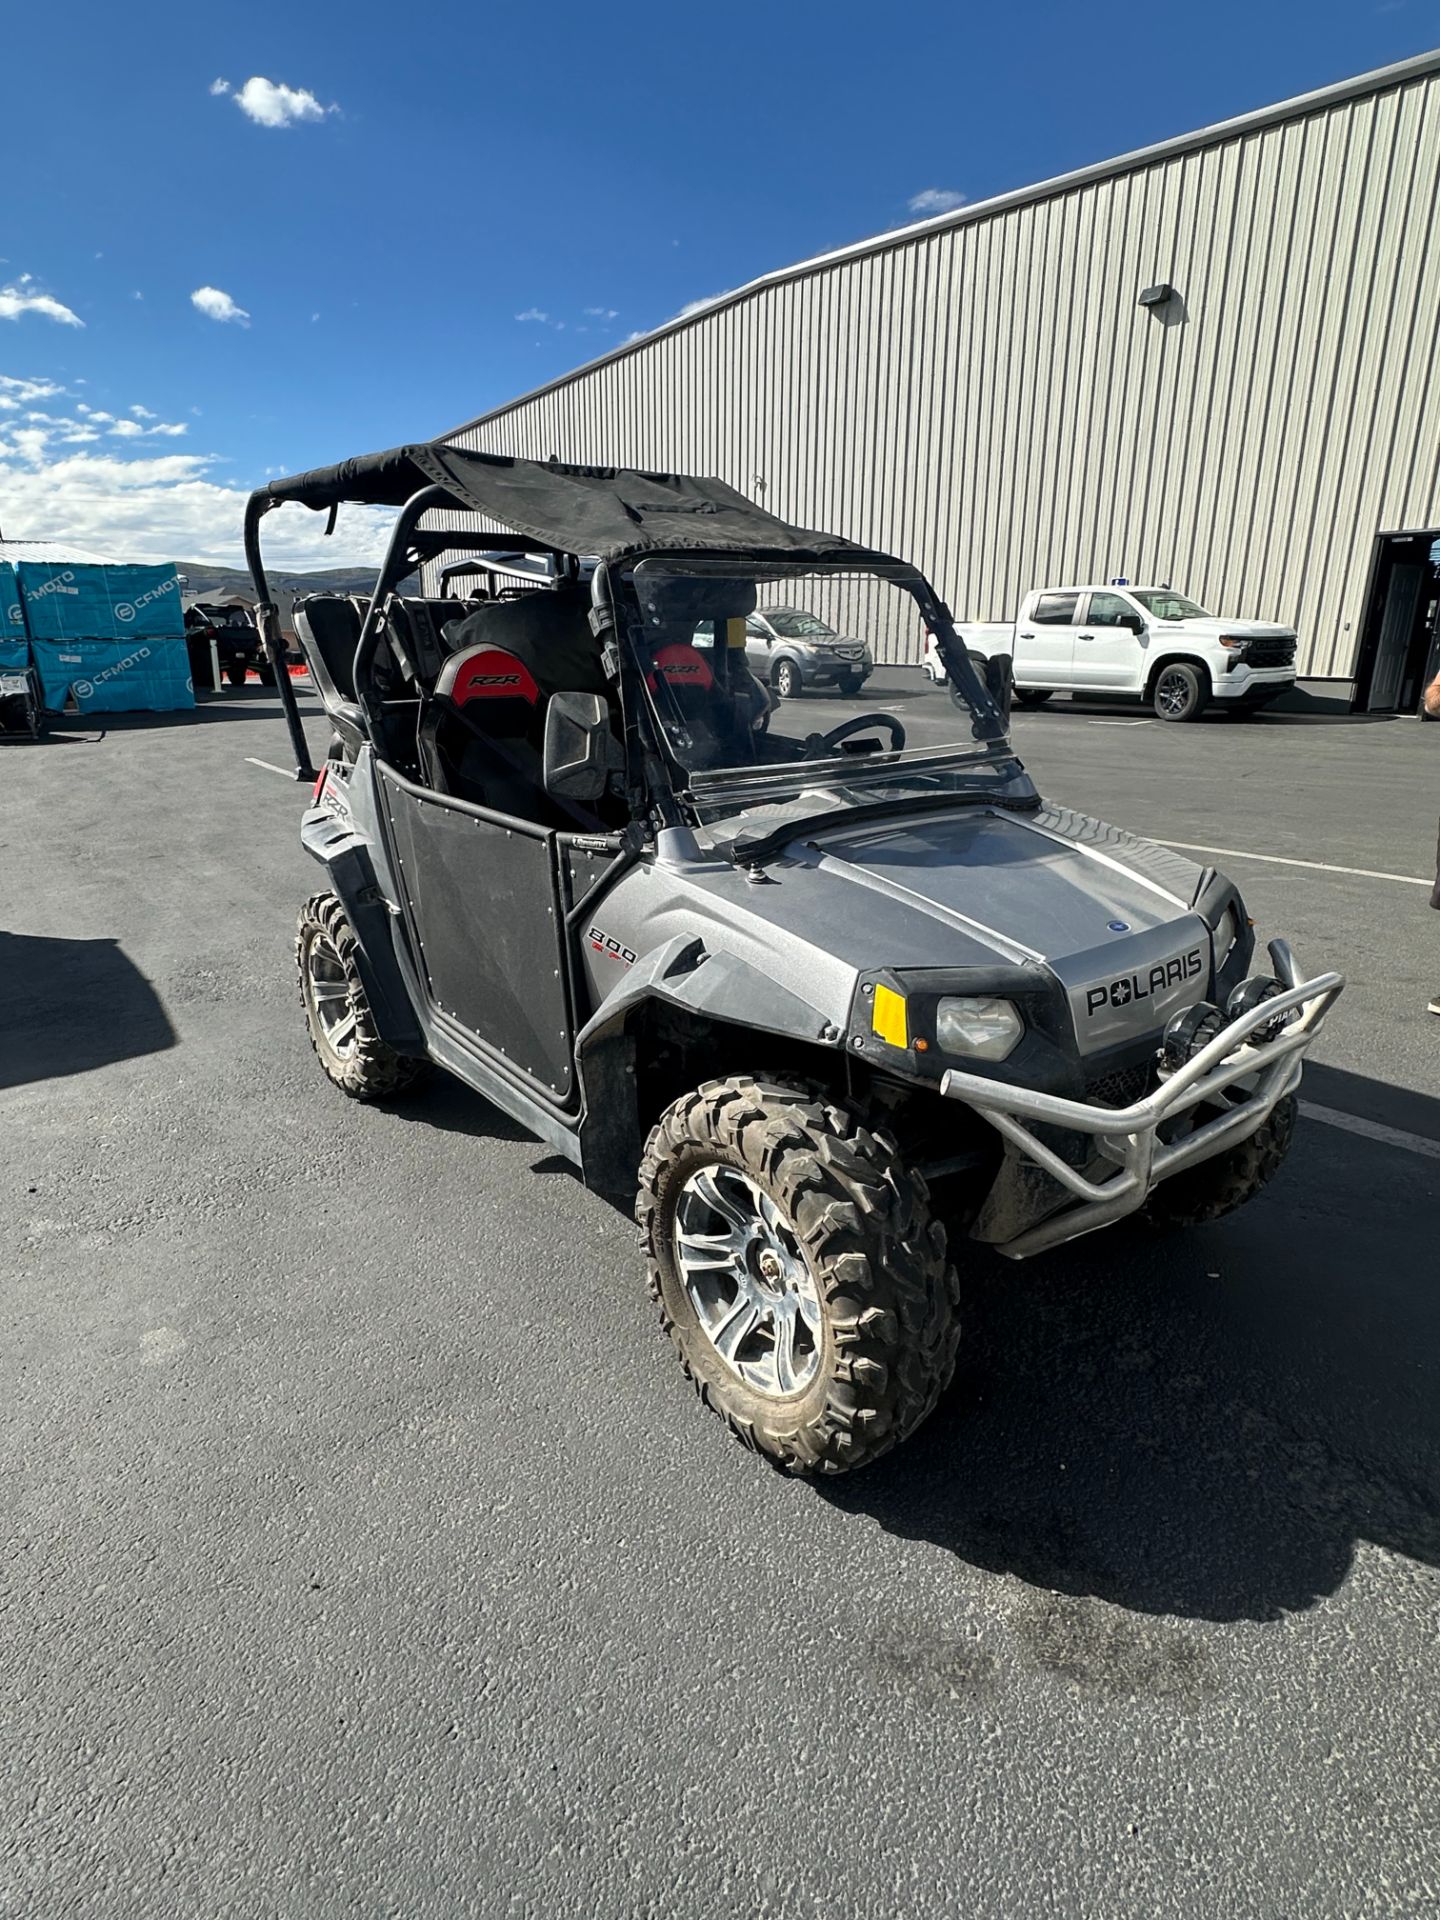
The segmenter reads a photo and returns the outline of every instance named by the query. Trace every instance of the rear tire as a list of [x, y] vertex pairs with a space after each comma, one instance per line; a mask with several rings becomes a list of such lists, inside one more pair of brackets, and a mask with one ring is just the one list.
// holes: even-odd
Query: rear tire
[[227, 666], [224, 670], [224, 677], [233, 688], [242, 688], [246, 683], [248, 669], [243, 665], [237, 666]]
[[274, 666], [267, 657], [263, 657], [254, 664], [254, 669], [261, 684], [268, 687], [273, 687], [276, 683], [276, 675]]
[[1220, 1218], [1249, 1201], [1272, 1179], [1285, 1160], [1292, 1141], [1297, 1112], [1297, 1098], [1292, 1094], [1281, 1100], [1258, 1131], [1229, 1150], [1160, 1182], [1147, 1201], [1146, 1212], [1152, 1223], [1163, 1228], [1194, 1226]]
[[296, 948], [301, 997], [311, 1044], [326, 1075], [347, 1095], [361, 1101], [398, 1097], [415, 1086], [429, 1074], [430, 1061], [399, 1054], [380, 1037], [355, 961], [356, 938], [338, 897], [328, 892], [310, 898], [299, 915]]
[[925, 1182], [903, 1164], [896, 1145], [811, 1089], [738, 1075], [706, 1084], [673, 1103], [650, 1134], [640, 1170], [636, 1215], [644, 1232], [651, 1289], [663, 1323], [699, 1396], [742, 1442], [790, 1473], [840, 1474], [876, 1459], [911, 1434], [929, 1414], [953, 1374], [959, 1337], [957, 1278], [947, 1259], [944, 1229], [931, 1218]]
[[1014, 693], [1015, 703], [1024, 708], [1037, 708], [1043, 705], [1053, 697], [1053, 689], [1015, 688]]
[[1177, 661], [1162, 667], [1158, 672], [1152, 691], [1152, 705], [1157, 716], [1163, 721], [1181, 723], [1198, 719], [1208, 705], [1210, 694], [1208, 679], [1202, 670], [1183, 661]]
[[771, 676], [771, 685], [777, 697], [781, 699], [792, 699], [798, 697], [802, 689], [802, 681], [798, 668], [790, 660], [783, 660], [775, 668]]

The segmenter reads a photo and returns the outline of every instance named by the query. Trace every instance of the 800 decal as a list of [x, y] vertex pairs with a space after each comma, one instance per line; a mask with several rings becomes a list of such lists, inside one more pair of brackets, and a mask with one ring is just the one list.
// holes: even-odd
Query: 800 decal
[[587, 937], [593, 950], [628, 967], [635, 963], [637, 956], [634, 951], [593, 924], [588, 931]]

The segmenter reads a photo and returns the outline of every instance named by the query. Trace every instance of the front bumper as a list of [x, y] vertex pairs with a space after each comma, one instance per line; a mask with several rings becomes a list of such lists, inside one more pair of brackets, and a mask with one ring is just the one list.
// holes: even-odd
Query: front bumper
[[873, 671], [873, 662], [865, 658], [848, 658], [830, 656], [802, 662], [801, 671], [806, 682], [812, 685], [831, 685], [845, 679], [855, 678], [863, 681]]
[[1262, 704], [1295, 687], [1297, 676], [1293, 665], [1270, 668], [1253, 668], [1242, 662], [1233, 671], [1215, 676], [1213, 688], [1214, 698], [1218, 701], [1230, 701], [1242, 704]]
[[[998, 1130], [1014, 1152], [1050, 1176], [1072, 1198], [1060, 1210], [998, 1245], [997, 1251], [1017, 1260], [1069, 1241], [1139, 1210], [1158, 1181], [1233, 1146], [1257, 1131], [1280, 1101], [1300, 1084], [1303, 1056], [1344, 984], [1343, 975], [1330, 971], [1303, 982], [1286, 942], [1274, 941], [1268, 950], [1285, 992], [1228, 1024], [1210, 1043], [1143, 1100], [1121, 1109], [1091, 1105], [951, 1069], [942, 1076], [941, 1093], [962, 1101]], [[1035, 1136], [1027, 1122], [1046, 1124], [1092, 1137], [1096, 1156], [1115, 1165], [1115, 1174], [1096, 1180], [1072, 1166]], [[1253, 1081], [1240, 1101], [1171, 1143], [1158, 1138], [1161, 1126], [1220, 1096], [1239, 1081]], [[1275, 1040], [1252, 1046], [1248, 1037], [1278, 1013], [1297, 1008], [1298, 1016]]]

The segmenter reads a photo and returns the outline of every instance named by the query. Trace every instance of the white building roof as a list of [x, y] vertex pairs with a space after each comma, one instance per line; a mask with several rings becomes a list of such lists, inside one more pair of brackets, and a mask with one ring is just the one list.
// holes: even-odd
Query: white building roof
[[26, 541], [0, 538], [0, 562], [17, 562], [103, 564], [115, 564], [110, 558], [69, 542], [45, 540]]

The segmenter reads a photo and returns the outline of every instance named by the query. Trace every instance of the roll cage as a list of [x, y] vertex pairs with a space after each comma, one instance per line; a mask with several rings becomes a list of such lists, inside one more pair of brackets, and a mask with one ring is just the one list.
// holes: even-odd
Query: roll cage
[[[331, 533], [340, 504], [390, 505], [399, 509], [371, 597], [364, 608], [349, 681], [353, 699], [310, 666], [318, 690], [334, 721], [383, 747], [386, 740], [385, 696], [374, 673], [391, 595], [417, 569], [453, 554], [440, 576], [450, 586], [462, 574], [493, 584], [509, 560], [543, 561], [548, 573], [533, 580], [538, 591], [589, 577], [589, 620], [620, 707], [632, 818], [652, 808], [664, 827], [682, 823], [673, 780], [678, 771], [645, 694], [643, 665], [633, 641], [642, 620], [632, 570], [641, 558], [686, 563], [727, 558], [754, 566], [803, 564], [905, 575], [952, 679], [972, 708], [976, 739], [1003, 739], [1006, 719], [954, 632], [949, 611], [920, 573], [882, 553], [781, 521], [720, 481], [615, 468], [532, 462], [466, 451], [440, 443], [419, 443], [273, 481], [249, 495], [244, 518], [244, 547], [256, 594], [256, 617], [284, 709], [298, 782], [317, 778], [289, 675], [261, 549], [260, 528], [265, 514], [290, 501], [328, 514]], [[498, 527], [464, 528], [424, 523], [434, 513], [482, 517]]]

